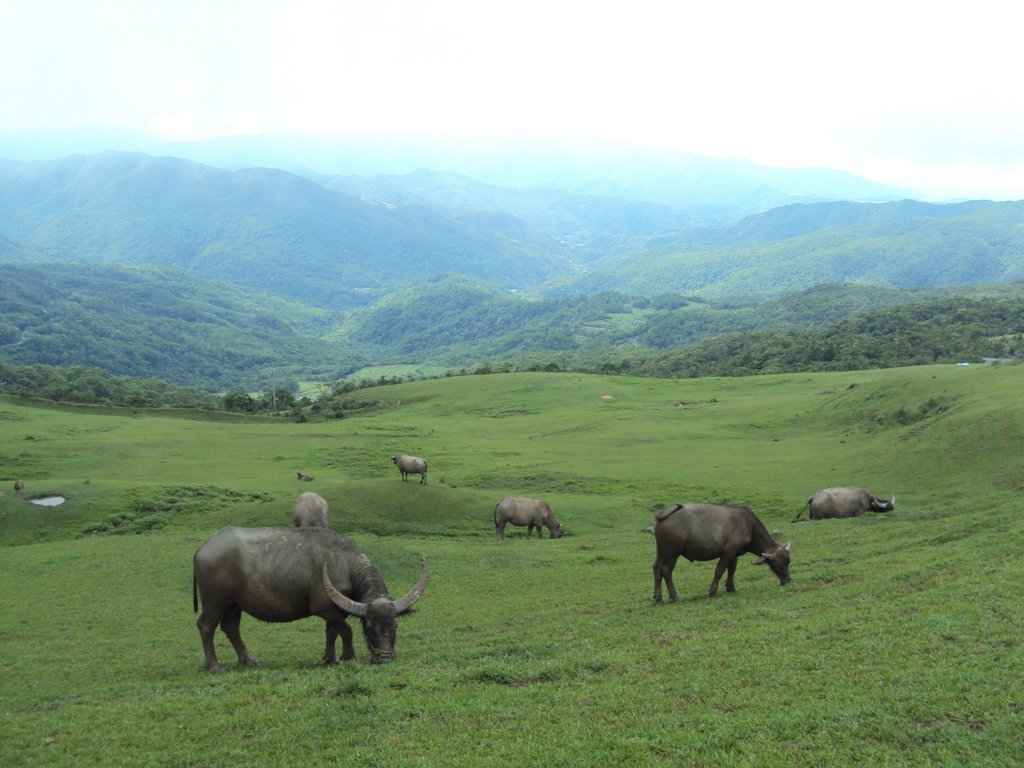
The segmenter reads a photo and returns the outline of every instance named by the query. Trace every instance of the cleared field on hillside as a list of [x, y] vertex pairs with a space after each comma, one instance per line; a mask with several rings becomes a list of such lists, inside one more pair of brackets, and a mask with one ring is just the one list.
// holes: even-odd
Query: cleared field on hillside
[[[1024, 576], [1024, 415], [1020, 406], [1024, 367], [949, 367], [678, 382], [554, 373], [465, 376], [368, 389], [360, 395], [377, 406], [365, 415], [311, 424], [267, 419], [228, 423], [133, 412], [31, 407], [0, 399], [0, 595], [0, 757], [8, 765], [547, 765], [1014, 765], [1024, 749], [1024, 683], [1019, 586]], [[399, 623], [396, 663], [372, 668], [357, 636], [357, 663], [322, 668], [323, 624], [317, 619], [273, 626], [244, 617], [241, 632], [263, 667], [207, 675], [191, 605], [191, 555], [221, 525], [290, 525], [291, 502], [305, 490], [316, 490], [330, 502], [332, 527], [353, 537], [381, 570], [394, 595], [409, 589], [426, 554], [432, 578], [417, 612]], [[793, 540], [792, 584], [785, 588], [750, 556], [740, 559], [736, 593], [706, 598], [714, 563], [679, 563], [674, 577], [683, 602], [655, 607], [651, 600], [654, 541], [644, 530], [659, 506], [691, 499], [749, 504], [781, 542]], [[491, 515], [495, 501], [511, 492], [545, 497], [569, 532], [560, 540], [494, 542]], [[791, 522], [811, 491], [852, 483], [897, 499], [895, 512], [839, 521]], [[429, 484], [403, 483], [388, 457], [402, 451], [430, 459]], [[69, 501], [55, 508], [38, 508], [13, 494], [13, 478], [25, 480], [24, 495], [61, 494]], [[235, 657], [221, 634], [217, 651], [227, 663]], [[313, 484], [296, 481], [297, 470], [317, 477]]]

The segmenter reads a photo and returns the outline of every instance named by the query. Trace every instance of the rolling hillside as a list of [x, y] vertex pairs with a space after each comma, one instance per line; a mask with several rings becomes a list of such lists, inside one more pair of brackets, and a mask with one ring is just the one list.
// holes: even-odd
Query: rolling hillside
[[[0, 397], [0, 581], [4, 660], [0, 667], [0, 757], [9, 765], [110, 764], [157, 764], [334, 765], [466, 767], [607, 765], [638, 766], [1014, 766], [1021, 754], [1024, 620], [1020, 607], [1024, 416], [1019, 404], [1024, 366], [931, 368], [675, 381], [572, 374], [469, 376], [375, 388], [378, 408], [353, 418], [304, 425], [278, 419], [214, 420], [212, 415], [29, 406]], [[207, 674], [192, 602], [192, 555], [221, 525], [290, 526], [294, 497], [312, 487], [329, 502], [332, 528], [356, 540], [397, 595], [411, 587], [425, 555], [431, 578], [415, 613], [398, 622], [395, 662], [373, 666], [355, 621], [357, 660], [334, 668], [323, 666], [324, 622], [263, 623], [245, 615], [240, 633], [261, 666], [241, 668], [223, 632], [214, 641], [227, 672]], [[792, 541], [791, 583], [783, 587], [748, 553], [738, 559], [735, 592], [706, 596], [715, 562], [679, 562], [674, 572], [680, 603], [652, 603], [652, 514], [666, 504], [693, 500], [749, 504], [779, 543]], [[492, 513], [496, 500], [513, 492], [547, 498], [568, 532], [559, 540], [494, 539]], [[810, 493], [821, 487], [856, 483], [896, 499], [895, 511], [845, 520], [792, 521]], [[402, 482], [388, 457], [400, 449], [430, 457], [430, 483]], [[60, 507], [36, 507], [25, 495], [63, 494]], [[11, 477], [25, 479], [23, 497], [12, 492]], [[316, 475], [312, 484], [296, 482], [296, 469]]]

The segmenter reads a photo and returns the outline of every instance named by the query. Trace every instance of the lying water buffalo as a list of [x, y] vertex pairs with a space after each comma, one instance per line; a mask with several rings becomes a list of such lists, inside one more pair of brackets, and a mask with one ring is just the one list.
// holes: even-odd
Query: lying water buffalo
[[340, 634], [343, 644], [342, 661], [355, 660], [351, 629], [344, 619], [351, 614], [360, 618], [372, 663], [390, 662], [395, 656], [396, 617], [409, 611], [425, 590], [428, 577], [426, 559], [421, 557], [421, 572], [417, 584], [403, 597], [394, 601], [378, 571], [353, 541], [327, 528], [221, 528], [194, 553], [193, 610], [199, 611], [198, 597], [202, 599], [202, 611], [197, 622], [205, 654], [205, 666], [210, 672], [222, 669], [215, 652], [214, 635], [218, 623], [230, 641], [242, 665], [256, 665], [260, 661], [249, 654], [240, 635], [241, 612], [267, 622], [288, 622], [315, 615], [326, 621], [326, 645], [323, 659], [326, 664], [338, 663], [334, 644]]
[[[863, 488], [849, 487], [838, 487], [819, 490], [808, 499], [805, 506], [809, 519], [856, 517], [868, 511], [885, 512], [894, 510], [894, 496], [889, 502], [877, 498]], [[803, 513], [802, 509], [793, 520], [798, 520]]]
[[421, 477], [420, 484], [426, 484], [427, 480], [427, 473], [428, 469], [426, 460], [420, 457], [399, 454], [389, 457], [391, 461], [396, 464], [401, 473], [402, 481], [407, 480], [409, 475], [418, 473]]
[[299, 495], [293, 507], [293, 520], [295, 527], [328, 527], [328, 505], [325, 499], [315, 492], [306, 492]]
[[297, 472], [297, 479], [301, 481], [310, 482], [314, 481], [315, 479], [313, 476], [307, 475], [301, 472]]
[[726, 591], [735, 592], [734, 577], [738, 557], [746, 552], [760, 556], [755, 564], [768, 564], [783, 586], [790, 582], [789, 570], [791, 542], [782, 547], [773, 539], [757, 516], [748, 507], [729, 505], [692, 503], [670, 505], [656, 513], [653, 530], [657, 546], [657, 554], [653, 565], [654, 581], [653, 599], [657, 604], [662, 602], [661, 582], [663, 578], [667, 586], [670, 600], [679, 601], [672, 579], [672, 572], [680, 554], [691, 562], [718, 559], [708, 596], [715, 596], [722, 573], [728, 571]]
[[536, 528], [538, 538], [542, 538], [542, 526], [547, 526], [552, 539], [560, 538], [564, 533], [564, 528], [556, 519], [548, 503], [542, 500], [518, 496], [510, 496], [504, 498], [497, 503], [493, 515], [496, 537], [504, 540], [504, 530], [507, 523], [519, 526], [527, 526], [526, 538], [529, 538], [534, 528]]

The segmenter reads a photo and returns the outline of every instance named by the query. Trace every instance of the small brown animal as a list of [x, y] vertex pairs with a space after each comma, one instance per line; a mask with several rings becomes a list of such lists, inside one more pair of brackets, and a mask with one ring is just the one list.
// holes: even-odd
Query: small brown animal
[[310, 482], [315, 479], [313, 476], [307, 475], [297, 471], [297, 479], [301, 481], [305, 481]]
[[16, 495], [19, 495], [24, 487], [24, 483], [21, 479], [17, 479], [14, 483], [14, 488]]

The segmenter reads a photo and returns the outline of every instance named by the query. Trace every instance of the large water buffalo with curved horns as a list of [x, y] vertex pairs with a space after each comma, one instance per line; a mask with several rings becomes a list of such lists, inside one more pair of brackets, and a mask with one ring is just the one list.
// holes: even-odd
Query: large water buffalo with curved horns
[[413, 456], [402, 454], [391, 456], [390, 460], [398, 467], [403, 481], [407, 480], [410, 474], [419, 474], [421, 477], [420, 484], [426, 484], [427, 480], [427, 473], [428, 469], [426, 460], [420, 457]]
[[328, 527], [328, 505], [325, 499], [315, 492], [306, 492], [299, 495], [293, 507], [293, 520], [295, 527]]
[[678, 597], [671, 575], [680, 555], [691, 561], [706, 561], [719, 558], [708, 595], [715, 596], [722, 573], [728, 572], [726, 587], [729, 592], [735, 592], [734, 577], [738, 557], [745, 553], [759, 555], [756, 564], [767, 564], [783, 586], [791, 581], [789, 571], [791, 542], [782, 547], [774, 540], [758, 517], [747, 507], [735, 505], [690, 503], [669, 505], [656, 513], [653, 530], [657, 545], [657, 554], [653, 565], [654, 581], [653, 599], [657, 604], [662, 602], [661, 581], [665, 581], [671, 601], [678, 602]]
[[348, 615], [359, 616], [373, 663], [386, 663], [395, 657], [396, 617], [408, 612], [424, 591], [428, 578], [426, 559], [421, 557], [421, 572], [417, 584], [399, 600], [392, 599], [379, 572], [353, 541], [327, 528], [252, 528], [225, 527], [209, 538], [194, 554], [193, 602], [195, 611], [199, 611], [199, 596], [203, 607], [197, 623], [205, 654], [205, 666], [210, 672], [222, 669], [214, 649], [214, 634], [218, 624], [228, 637], [242, 665], [257, 665], [259, 660], [250, 655], [240, 635], [240, 619], [243, 612], [266, 622], [288, 622], [316, 615], [326, 621], [326, 645], [323, 659], [326, 664], [338, 663], [335, 647], [339, 634], [343, 642], [342, 662], [355, 659], [351, 629], [345, 621]]
[[493, 515], [496, 536], [499, 540], [504, 539], [504, 532], [507, 522], [519, 526], [528, 526], [525, 538], [529, 538], [535, 527], [539, 538], [543, 539], [542, 526], [546, 526], [552, 539], [560, 538], [564, 533], [564, 527], [557, 520], [548, 503], [542, 500], [518, 496], [510, 496], [502, 499], [496, 505]]
[[[895, 497], [888, 501], [880, 500], [863, 488], [851, 487], [838, 487], [819, 490], [808, 499], [805, 505], [809, 519], [837, 518], [856, 517], [868, 511], [885, 512], [894, 510]], [[802, 509], [793, 520], [798, 520], [803, 513]]]

